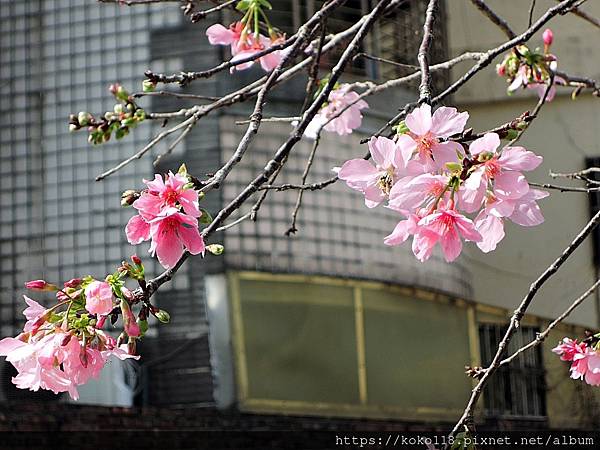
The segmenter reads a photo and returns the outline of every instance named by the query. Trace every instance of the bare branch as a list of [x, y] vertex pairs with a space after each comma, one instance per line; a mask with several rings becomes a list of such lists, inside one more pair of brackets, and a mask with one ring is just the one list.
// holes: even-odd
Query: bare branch
[[195, 23], [205, 18], [210, 14], [214, 13], [234, 5], [238, 0], [228, 0], [223, 3], [211, 8], [200, 11], [195, 12], [191, 14], [190, 18], [191, 22]]
[[133, 98], [137, 98], [149, 96], [162, 96], [178, 98], [182, 99], [199, 100], [203, 100], [216, 101], [220, 99], [220, 97], [209, 96], [193, 94], [178, 93], [170, 91], [155, 91], [151, 92], [137, 92], [132, 94]]
[[[565, 0], [554, 7], [549, 9], [530, 27], [526, 31], [512, 39], [486, 52], [484, 57], [461, 77], [453, 83], [445, 90], [431, 100], [432, 106], [438, 103], [449, 95], [455, 92], [481, 70], [486, 67], [492, 62], [494, 58], [517, 45], [527, 41], [543, 26], [551, 19], [557, 15], [562, 15], [568, 13], [574, 5], [578, 4], [578, 0]], [[408, 103], [396, 116], [391, 119], [380, 129], [373, 136], [379, 136], [389, 127], [401, 120], [412, 108], [416, 106], [416, 102], [412, 104]]]
[[435, 14], [438, 7], [438, 0], [430, 0], [426, 12], [425, 21], [423, 27], [423, 36], [417, 57], [420, 66], [421, 76], [421, 82], [419, 88], [419, 104], [424, 103], [430, 103], [431, 97], [431, 77], [429, 65], [429, 52], [432, 39], [432, 28]]
[[505, 20], [499, 16], [482, 0], [471, 0], [472, 3], [485, 15], [506, 34], [509, 39], [513, 39], [516, 35]]
[[[360, 27], [353, 38], [332, 70], [330, 78], [319, 95], [304, 114], [302, 119], [291, 133], [288, 139], [280, 147], [261, 173], [234, 199], [219, 212], [210, 225], [203, 230], [203, 235], [207, 236], [212, 233], [236, 210], [272, 176], [280, 167], [293, 147], [301, 138], [304, 131], [317, 112], [321, 105], [328, 97], [335, 84], [360, 43], [367, 34], [375, 20], [381, 16], [387, 9], [402, 4], [404, 0], [381, 0], [374, 8], [357, 23], [361, 23]], [[147, 283], [147, 292], [137, 294], [150, 296], [163, 284], [171, 280], [174, 275], [189, 256], [186, 251], [173, 268], [167, 270]]]
[[545, 183], [541, 183], [529, 182], [530, 185], [536, 187], [547, 189], [557, 190], [561, 192], [576, 192], [585, 193], [600, 192], [600, 187], [588, 188], [576, 187], [556, 185]]
[[549, 324], [544, 331], [538, 333], [535, 339], [519, 349], [499, 363], [498, 367], [508, 364], [521, 354], [529, 349], [539, 346], [547, 337], [551, 330], [555, 328], [560, 323], [566, 319], [574, 309], [575, 309], [593, 293], [595, 292], [600, 285], [600, 280], [597, 280], [593, 285], [575, 300], [573, 302], [565, 311]]
[[110, 3], [131, 6], [148, 4], [159, 3], [165, 3], [169, 2], [174, 3], [183, 3], [188, 0], [97, 0], [98, 2], [103, 3]]
[[[592, 16], [578, 8], [574, 8], [570, 11], [574, 14], [590, 23], [595, 26], [599, 28], [600, 28], [600, 21], [599, 19]], [[560, 0], [555, 1], [560, 2]]]
[[533, 16], [535, 8], [536, 2], [536, 0], [531, 0], [531, 2], [528, 17], [528, 27], [531, 27], [531, 25], [533, 21]]
[[311, 28], [315, 22], [319, 22], [324, 17], [329, 14], [338, 6], [344, 2], [344, 0], [332, 0], [301, 27], [296, 34], [297, 37], [289, 52], [284, 56], [279, 64], [271, 73], [259, 92], [256, 101], [254, 110], [251, 116], [251, 122], [246, 132], [240, 141], [237, 148], [232, 156], [215, 174], [202, 190], [205, 191], [219, 186], [237, 163], [241, 160], [257, 132], [262, 119], [263, 109], [267, 92], [274, 84], [282, 72], [285, 65], [290, 59], [294, 57], [306, 40], [310, 38], [311, 32]]
[[372, 55], [365, 53], [357, 53], [353, 59], [363, 58], [387, 64], [393, 65], [397, 67], [409, 69], [419, 69], [419, 67], [414, 65], [407, 64], [401, 63]]

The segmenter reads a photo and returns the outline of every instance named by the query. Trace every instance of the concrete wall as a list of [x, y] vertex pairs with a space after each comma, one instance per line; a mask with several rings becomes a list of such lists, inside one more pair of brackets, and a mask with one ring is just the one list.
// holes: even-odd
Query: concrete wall
[[[470, 246], [462, 257], [462, 262], [469, 261], [473, 277], [474, 299], [480, 302], [513, 309], [526, 293], [530, 284], [559, 254], [589, 219], [587, 195], [552, 191], [550, 197], [540, 203], [547, 222], [535, 228], [523, 228], [512, 224], [507, 227], [507, 235], [496, 251], [487, 255]], [[586, 156], [600, 155], [600, 118], [597, 113], [600, 100], [586, 93], [575, 101], [570, 100], [571, 89], [562, 89], [553, 102], [545, 105], [541, 115], [522, 138], [520, 144], [543, 156], [545, 162], [527, 178], [537, 182], [552, 182], [548, 175], [549, 170], [566, 172], [583, 169]], [[477, 130], [483, 130], [510, 120], [526, 110], [533, 110], [538, 98], [521, 90], [510, 97], [506, 96], [506, 82], [495, 74], [495, 65], [500, 58], [479, 74], [455, 96], [454, 102], [460, 109], [469, 110], [471, 117], [469, 124]], [[557, 17], [551, 24], [555, 37], [552, 51], [557, 55], [561, 69], [571, 74], [598, 78], [600, 74], [599, 30], [574, 15]], [[579, 293], [584, 291], [595, 280], [595, 270], [592, 260], [592, 243], [589, 239], [574, 255], [565, 266], [539, 293], [530, 310], [534, 314], [544, 317], [552, 317], [564, 310]], [[473, 6], [469, 0], [454, 0], [448, 2], [450, 56], [467, 51], [487, 50], [505, 41], [506, 37]], [[506, 19], [518, 34], [526, 28], [529, 3], [518, 0], [489, 0], [488, 5]], [[588, 326], [598, 326], [595, 298], [591, 298], [576, 310], [567, 321]], [[600, 4], [589, 2], [583, 8], [594, 16], [600, 16]], [[534, 17], [538, 17], [555, 2], [538, 2]], [[453, 79], [459, 77], [471, 64], [464, 64], [453, 70]], [[541, 32], [531, 40], [531, 47], [541, 45]]]

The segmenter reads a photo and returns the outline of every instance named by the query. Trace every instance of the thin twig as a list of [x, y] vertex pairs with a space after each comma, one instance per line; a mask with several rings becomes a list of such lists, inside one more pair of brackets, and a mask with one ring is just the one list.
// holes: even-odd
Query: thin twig
[[485, 15], [506, 34], [509, 39], [513, 39], [516, 35], [505, 20], [499, 16], [482, 0], [471, 0], [472, 3]]
[[182, 99], [201, 100], [217, 101], [221, 97], [207, 96], [203, 95], [191, 94], [178, 93], [170, 91], [154, 91], [152, 92], [137, 92], [132, 94], [133, 98], [137, 98], [149, 96], [164, 96], [178, 98]]
[[531, 0], [531, 2], [528, 17], [528, 27], [531, 27], [531, 25], [533, 21], [533, 16], [535, 8], [536, 2], [536, 0]]
[[[530, 27], [525, 32], [494, 48], [486, 52], [484, 57], [476, 64], [445, 90], [431, 100], [432, 106], [438, 104], [442, 99], [455, 92], [481, 70], [490, 64], [494, 58], [508, 50], [528, 40], [543, 26], [551, 19], [556, 16], [568, 13], [579, 0], [565, 0], [554, 7], [549, 9]], [[403, 118], [410, 110], [416, 106], [416, 103], [409, 103], [395, 116], [376, 132], [373, 136], [379, 136], [388, 128]]]
[[[297, 116], [295, 117], [276, 117], [264, 118], [263, 117], [262, 122], [283, 123], [290, 123], [296, 121], [300, 119], [301, 118]], [[235, 121], [236, 126], [237, 125], [242, 125], [251, 123], [250, 119], [246, 120], [241, 120]]]
[[357, 53], [353, 59], [363, 58], [391, 65], [402, 68], [410, 69], [414, 70], [415, 69], [419, 69], [419, 67], [414, 65], [402, 63], [379, 57], [365, 53]]
[[438, 6], [438, 0], [430, 0], [426, 11], [426, 15], [423, 27], [423, 35], [421, 44], [418, 52], [417, 59], [419, 63], [421, 74], [421, 82], [419, 86], [419, 104], [426, 103], [430, 104], [431, 96], [431, 75], [429, 65], [429, 52], [432, 39], [432, 28], [435, 16]]
[[552, 329], [553, 329], [560, 323], [566, 319], [574, 309], [575, 309], [593, 293], [595, 292], [600, 285], [600, 280], [597, 280], [593, 285], [575, 300], [573, 302], [564, 312], [549, 324], [544, 331], [538, 333], [535, 339], [524, 346], [520, 348], [508, 357], [504, 359], [499, 363], [498, 367], [508, 364], [511, 362], [522, 353], [529, 349], [539, 346], [547, 337]]
[[163, 139], [182, 128], [186, 127], [189, 123], [197, 121], [196, 115], [194, 115], [172, 128], [160, 133], [152, 139], [149, 143], [136, 153], [118, 164], [112, 168], [97, 176], [95, 180], [100, 181], [111, 175], [130, 163], [137, 159], [139, 159]]
[[187, 0], [97, 0], [98, 2], [103, 3], [111, 3], [129, 6], [142, 5], [146, 4], [161, 3], [171, 2], [172, 3], [182, 3]]
[[199, 11], [192, 13], [190, 17], [191, 22], [195, 23], [207, 17], [208, 15], [219, 11], [230, 6], [232, 6], [239, 0], [229, 0], [225, 2], [214, 7]]
[[529, 182], [530, 185], [536, 187], [547, 189], [557, 190], [561, 192], [576, 192], [585, 193], [600, 192], [600, 187], [589, 188], [577, 187], [566, 186], [543, 183]]
[[518, 131], [517, 136], [509, 142], [508, 146], [514, 145], [521, 137], [525, 131], [529, 128], [529, 124], [536, 118], [537, 118], [540, 111], [544, 104], [546, 103], [549, 93], [553, 87], [555, 77], [553, 72], [551, 72], [548, 85], [545, 88], [543, 96], [539, 99], [534, 109], [529, 117], [531, 118], [531, 121], [527, 123], [527, 126], [522, 129]]
[[[297, 219], [298, 214], [301, 207], [303, 196], [305, 189], [300, 189], [298, 193], [295, 205], [293, 210], [292, 215], [291, 225], [285, 233], [286, 236], [290, 236], [291, 234], [295, 234], [298, 229], [296, 225]], [[315, 139], [310, 153], [301, 178], [301, 184], [304, 185], [305, 183], [313, 163], [320, 140], [321, 136], [320, 129]]]
[[254, 110], [251, 116], [251, 122], [232, 156], [214, 175], [202, 189], [203, 192], [217, 187], [224, 181], [235, 165], [240, 162], [258, 130], [262, 119], [263, 111], [267, 92], [274, 84], [283, 71], [283, 69], [287, 62], [291, 60], [300, 49], [304, 42], [310, 38], [313, 24], [332, 12], [338, 6], [346, 0], [332, 0], [301, 27], [296, 34], [297, 38], [289, 52], [285, 54], [278, 66], [273, 70], [262, 87], [257, 96]]
[[[590, 15], [586, 12], [578, 8], [573, 8], [571, 11], [573, 14], [585, 20], [595, 26], [599, 28], [600, 28], [600, 20]], [[555, 1], [560, 2], [560, 0]]]

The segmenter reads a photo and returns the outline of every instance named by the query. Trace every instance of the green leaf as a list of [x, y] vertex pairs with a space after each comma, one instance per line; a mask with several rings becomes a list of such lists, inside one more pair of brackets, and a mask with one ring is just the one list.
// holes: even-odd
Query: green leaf
[[148, 321], [146, 320], [142, 320], [138, 319], [137, 321], [138, 327], [139, 325], [141, 336], [139, 337], [143, 337], [147, 331], [149, 327], [148, 325]]
[[406, 125], [404, 121], [401, 121], [395, 126], [391, 128], [396, 132], [397, 136], [398, 135], [404, 134], [410, 131], [408, 127]]
[[205, 225], [210, 224], [213, 220], [213, 219], [211, 215], [206, 209], [200, 207], [201, 215], [199, 219], [199, 223]]
[[242, 0], [236, 5], [236, 9], [240, 11], [247, 11], [251, 4], [251, 1], [249, 0]]
[[454, 162], [447, 162], [445, 165], [450, 171], [455, 172], [459, 171], [462, 169], [462, 165], [458, 163]]

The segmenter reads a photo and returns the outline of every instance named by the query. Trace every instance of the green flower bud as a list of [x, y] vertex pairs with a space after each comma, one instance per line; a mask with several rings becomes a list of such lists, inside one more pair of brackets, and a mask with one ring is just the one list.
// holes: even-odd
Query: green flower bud
[[91, 119], [91, 114], [87, 112], [83, 112], [83, 111], [78, 113], [77, 119], [80, 125], [83, 126], [87, 125]]
[[156, 86], [157, 85], [150, 80], [147, 79], [142, 82], [142, 86], [143, 92], [152, 92], [155, 90]]
[[160, 309], [158, 312], [154, 313], [155, 317], [162, 323], [169, 323], [170, 319], [170, 315], [167, 311]]
[[506, 139], [511, 140], [515, 139], [518, 135], [518, 131], [513, 129], [509, 129], [507, 132], [506, 137]]
[[222, 254], [224, 251], [224, 246], [220, 244], [211, 244], [207, 246], [206, 245], [206, 250], [210, 252], [212, 254], [217, 256]]

